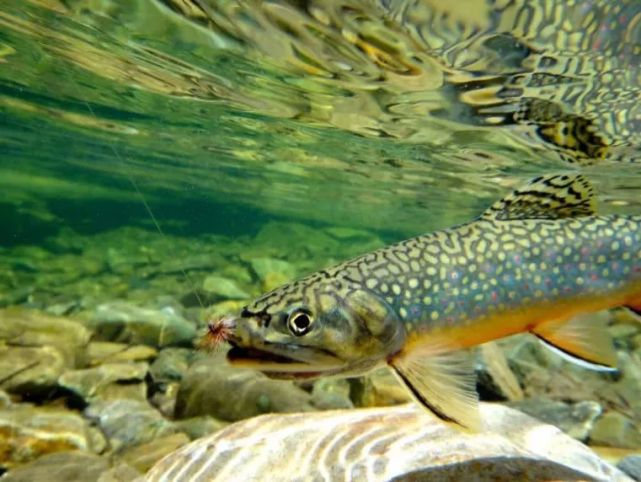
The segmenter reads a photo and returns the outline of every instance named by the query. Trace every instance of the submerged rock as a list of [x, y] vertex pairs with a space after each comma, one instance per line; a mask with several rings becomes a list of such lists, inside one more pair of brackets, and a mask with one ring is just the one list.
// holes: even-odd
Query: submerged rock
[[64, 356], [56, 348], [43, 346], [42, 347], [0, 346], [0, 377], [2, 381], [2, 388], [12, 393], [16, 393], [30, 397], [37, 396], [52, 389], [56, 386], [58, 378], [63, 372], [65, 367]]
[[0, 336], [5, 340], [10, 341], [12, 346], [34, 347], [38, 346], [53, 347], [62, 355], [64, 366], [70, 368], [81, 366], [85, 363], [85, 350], [90, 338], [90, 333], [81, 323], [62, 317], [48, 315], [38, 311], [18, 308], [0, 309]]
[[189, 437], [183, 433], [176, 433], [156, 439], [144, 444], [124, 450], [118, 457], [130, 466], [143, 473], [150, 469], [161, 458], [186, 444], [190, 441]]
[[103, 340], [134, 344], [141, 344], [160, 347], [176, 345], [191, 346], [193, 340], [196, 336], [196, 327], [184, 318], [171, 305], [161, 309], [144, 308], [122, 301], [100, 304], [93, 313], [90, 323], [95, 328], [97, 336]]
[[61, 376], [59, 380], [60, 385], [76, 393], [88, 403], [95, 399], [112, 399], [125, 398], [146, 401], [146, 387], [144, 380], [148, 370], [148, 364], [143, 362], [137, 363], [109, 363], [93, 368], [70, 371]]
[[109, 440], [112, 449], [116, 452], [129, 447], [149, 442], [156, 438], [175, 433], [176, 429], [171, 422], [164, 419], [161, 414], [146, 402], [135, 400], [119, 399], [121, 400], [98, 401], [89, 406], [85, 411], [86, 417], [95, 420]]
[[182, 379], [176, 402], [175, 412], [176, 418], [186, 418], [203, 415], [210, 415], [221, 420], [234, 421], [269, 412], [290, 412], [311, 410], [311, 395], [289, 381], [273, 380], [258, 372], [250, 370], [236, 369], [227, 365], [221, 356], [213, 356], [194, 363]]
[[353, 400], [356, 406], [363, 407], [375, 407], [396, 405], [408, 402], [412, 400], [406, 388], [403, 387], [388, 368], [380, 368], [368, 375], [359, 379], [354, 380]]
[[224, 299], [246, 299], [250, 297], [250, 295], [238, 285], [236, 281], [222, 276], [210, 275], [203, 282], [202, 288], [210, 297], [213, 296]]
[[96, 451], [102, 448], [102, 439], [98, 440], [98, 436], [91, 430], [86, 420], [76, 413], [67, 410], [32, 406], [21, 404], [0, 410], [0, 464], [6, 467], [31, 461], [36, 458], [49, 453], [79, 449], [87, 451]]
[[617, 464], [617, 467], [628, 475], [636, 481], [641, 481], [641, 454], [637, 455], [631, 455], [624, 458]]
[[43, 456], [29, 463], [11, 470], [2, 478], [2, 482], [25, 482], [48, 481], [81, 482], [98, 480], [101, 474], [110, 468], [108, 459], [91, 453], [80, 451], [66, 451]]
[[155, 358], [158, 355], [158, 351], [152, 347], [144, 345], [130, 345], [122, 343], [104, 342], [96, 342], [89, 343], [87, 351], [88, 365], [98, 365], [106, 363], [137, 361], [143, 361]]
[[568, 403], [540, 398], [534, 398], [511, 403], [510, 406], [518, 409], [542, 421], [556, 426], [572, 437], [583, 442], [587, 440], [596, 420], [602, 414], [602, 407], [596, 402], [592, 401], [588, 401], [573, 403]]
[[617, 412], [609, 411], [596, 421], [590, 435], [590, 444], [599, 445], [624, 448], [641, 448], [641, 432], [631, 419]]
[[211, 436], [192, 442], [159, 462], [144, 477], [145, 482], [172, 481], [318, 480], [403, 481], [419, 480], [440, 481], [550, 480], [623, 481], [629, 480], [622, 472], [602, 460], [584, 445], [565, 435], [553, 426], [545, 425], [526, 415], [499, 405], [482, 404], [481, 409], [485, 427], [481, 433], [469, 434], [443, 424], [412, 403], [399, 407], [265, 416], [233, 424]]

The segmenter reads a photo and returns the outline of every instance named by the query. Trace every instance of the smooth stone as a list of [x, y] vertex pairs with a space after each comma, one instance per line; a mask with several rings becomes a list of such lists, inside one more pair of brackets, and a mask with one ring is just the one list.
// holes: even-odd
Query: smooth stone
[[333, 238], [322, 231], [299, 223], [275, 222], [269, 222], [263, 225], [254, 239], [254, 246], [265, 247], [262, 251], [269, 252], [268, 257], [277, 255], [293, 259], [306, 259], [319, 256], [334, 256], [340, 247], [340, 241]]
[[466, 433], [439, 421], [414, 404], [382, 408], [263, 416], [233, 424], [210, 436], [194, 441], [161, 460], [141, 479], [147, 482], [171, 482], [273, 480], [313, 480], [404, 481], [427, 480], [435, 482], [461, 480], [487, 481], [504, 480], [573, 480], [622, 482], [630, 480], [620, 470], [602, 460], [586, 446], [564, 434], [560, 430], [507, 407], [482, 403], [481, 408], [484, 429], [479, 433]]
[[174, 421], [174, 424], [178, 430], [184, 433], [192, 440], [211, 434], [229, 425], [229, 423], [218, 420], [210, 416], [199, 416], [197, 417]]
[[94, 341], [89, 343], [87, 351], [88, 364], [92, 366], [108, 363], [136, 361], [145, 361], [153, 359], [158, 355], [158, 350], [150, 346], [142, 345], [136, 345], [132, 346], [127, 344], [119, 343]]
[[29, 463], [12, 469], [2, 477], [2, 482], [35, 482], [39, 481], [84, 482], [97, 481], [102, 473], [109, 469], [109, 460], [89, 452], [77, 451], [67, 451], [44, 455]]
[[26, 404], [14, 404], [9, 408], [0, 410], [0, 464], [9, 467], [15, 464], [22, 464], [49, 453], [78, 449], [88, 451], [95, 451], [100, 448], [100, 444], [94, 446], [95, 434], [91, 432], [87, 421], [78, 414], [67, 410], [44, 407], [36, 407]]
[[184, 433], [175, 433], [151, 441], [147, 443], [123, 450], [119, 457], [130, 466], [143, 473], [147, 471], [159, 460], [170, 453], [190, 442], [190, 438]]
[[96, 482], [133, 482], [142, 474], [126, 463], [122, 462], [123, 463], [118, 463], [111, 468], [101, 473]]
[[312, 391], [312, 404], [318, 409], [324, 410], [331, 409], [342, 409], [353, 408], [354, 406], [350, 398], [350, 384], [347, 379], [333, 378], [323, 378], [314, 383]]
[[165, 420], [159, 412], [146, 402], [135, 400], [122, 399], [118, 400], [97, 401], [93, 403], [85, 410], [85, 414], [88, 418], [96, 421], [108, 439], [112, 449], [116, 452], [129, 447], [149, 442], [154, 439], [167, 435], [175, 433], [176, 429], [170, 421]]
[[641, 448], [641, 432], [635, 426], [632, 420], [625, 416], [615, 411], [609, 411], [602, 415], [595, 423], [590, 435], [590, 444], [597, 445], [601, 445], [624, 448]]
[[641, 481], [641, 454], [637, 455], [631, 455], [624, 458], [616, 465], [620, 470], [624, 472], [636, 481]]
[[150, 398], [149, 401], [162, 415], [169, 418], [173, 418], [175, 414], [175, 408], [177, 396], [179, 389], [179, 382], [170, 382], [168, 383], [163, 383], [156, 386], [156, 390]]
[[368, 375], [352, 381], [355, 387], [353, 398], [355, 405], [361, 407], [374, 407], [398, 405], [412, 400], [407, 390], [398, 381], [388, 368], [381, 368]]
[[267, 277], [275, 273], [282, 275], [285, 279], [290, 281], [296, 277], [297, 271], [295, 266], [286, 261], [278, 259], [265, 257], [259, 257], [250, 259], [250, 264], [253, 270], [259, 279], [264, 282]]
[[97, 336], [103, 340], [134, 344], [142, 344], [157, 347], [174, 346], [191, 346], [193, 341], [197, 334], [195, 326], [184, 318], [171, 306], [160, 309], [145, 308], [130, 304], [124, 301], [117, 301], [99, 305], [95, 310], [89, 324], [95, 328]]
[[288, 381], [270, 379], [261, 373], [254, 371], [230, 367], [224, 360], [224, 353], [195, 362], [182, 379], [177, 397], [175, 412], [176, 418], [188, 418], [203, 415], [210, 415], [220, 420], [234, 421], [269, 412], [288, 412], [312, 410], [310, 394]]
[[128, 363], [107, 363], [94, 368], [69, 371], [63, 374], [59, 379], [59, 384], [81, 396], [84, 400], [89, 402], [93, 399], [103, 399], [134, 398], [140, 400], [146, 400], [146, 388], [144, 380], [149, 368], [148, 364], [144, 362]]
[[26, 347], [18, 346], [0, 346], [0, 378], [2, 388], [12, 393], [22, 394], [30, 397], [45, 393], [55, 388], [58, 379], [65, 369], [65, 362], [64, 355], [56, 348], [49, 346]]
[[13, 346], [24, 346], [29, 347], [40, 346], [56, 348], [63, 356], [65, 367], [71, 368], [82, 366], [85, 362], [85, 349], [89, 342], [90, 332], [80, 323], [67, 318], [48, 315], [38, 311], [19, 308], [0, 309], [0, 331], [4, 339], [10, 340]]
[[602, 414], [602, 408], [597, 402], [591, 401], [578, 402], [572, 404], [541, 398], [536, 398], [509, 403], [510, 406], [538, 419], [543, 422], [551, 424], [556, 426], [575, 439], [585, 442], [588, 438], [596, 420]]
[[203, 282], [202, 288], [207, 294], [216, 296], [223, 299], [247, 299], [251, 296], [245, 291], [232, 279], [214, 275], [209, 275]]
[[158, 383], [163, 382], [165, 383], [179, 381], [183, 378], [193, 360], [199, 356], [192, 350], [183, 348], [165, 348], [159, 352], [158, 356], [151, 365], [149, 371], [154, 382]]

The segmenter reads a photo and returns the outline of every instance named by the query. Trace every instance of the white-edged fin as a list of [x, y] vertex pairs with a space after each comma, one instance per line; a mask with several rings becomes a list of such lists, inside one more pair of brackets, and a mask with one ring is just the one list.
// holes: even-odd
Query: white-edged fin
[[593, 369], [605, 371], [616, 371], [617, 357], [610, 337], [607, 331], [606, 322], [603, 317], [596, 314], [575, 316], [569, 320], [545, 322], [537, 326], [531, 331], [547, 346], [562, 354], [568, 359], [583, 366]]
[[388, 361], [389, 364], [398, 378], [406, 387], [419, 404], [443, 421], [453, 423], [460, 427], [476, 432], [480, 430], [481, 424], [478, 403], [478, 394], [476, 390], [476, 379], [472, 357], [467, 352], [459, 351], [452, 351], [440, 346], [420, 346], [407, 351], [404, 350]]
[[582, 174], [563, 174], [537, 177], [524, 186], [516, 190], [502, 199], [496, 202], [481, 215], [481, 219], [492, 220], [556, 219], [560, 219], [595, 215], [595, 200], [594, 191], [589, 181]]

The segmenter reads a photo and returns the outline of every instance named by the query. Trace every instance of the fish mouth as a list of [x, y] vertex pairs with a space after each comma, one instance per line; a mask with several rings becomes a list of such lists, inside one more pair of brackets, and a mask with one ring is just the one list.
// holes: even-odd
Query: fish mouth
[[[341, 372], [345, 365], [329, 352], [303, 347], [275, 344], [269, 345], [269, 349], [262, 349], [254, 347], [242, 347], [230, 341], [231, 348], [227, 354], [227, 361], [234, 366], [259, 370], [269, 377], [277, 379], [306, 379], [315, 378]], [[287, 354], [282, 352], [290, 352], [295, 353], [296, 358]]]

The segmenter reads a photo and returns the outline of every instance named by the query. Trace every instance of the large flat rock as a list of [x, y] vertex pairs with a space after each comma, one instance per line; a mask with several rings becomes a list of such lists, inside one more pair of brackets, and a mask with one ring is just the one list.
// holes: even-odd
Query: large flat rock
[[541, 480], [630, 481], [624, 474], [601, 459], [587, 447], [553, 427], [505, 406], [482, 403], [483, 432], [473, 434], [463, 433], [436, 420], [412, 403], [395, 407], [263, 416], [232, 424], [210, 436], [199, 439], [170, 454], [155, 465], [141, 480], [147, 482], [308, 480], [315, 481], [353, 480], [358, 481], [458, 481], [462, 480], [485, 481]]

